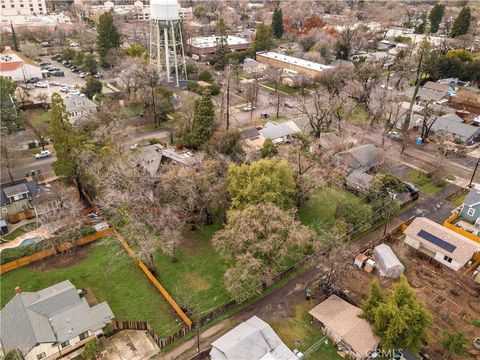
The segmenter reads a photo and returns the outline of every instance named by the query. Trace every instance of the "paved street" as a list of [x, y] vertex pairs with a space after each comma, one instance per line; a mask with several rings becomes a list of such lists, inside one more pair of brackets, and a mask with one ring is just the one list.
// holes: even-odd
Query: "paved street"
[[[52, 170], [52, 164], [56, 161], [56, 157], [53, 155], [52, 157], [43, 159], [37, 160], [33, 157], [24, 158], [18, 161], [17, 165], [11, 171], [14, 180], [18, 180], [24, 178], [26, 173], [34, 169], [37, 172], [46, 173]], [[9, 172], [3, 167], [1, 167], [1, 184], [10, 182]]]

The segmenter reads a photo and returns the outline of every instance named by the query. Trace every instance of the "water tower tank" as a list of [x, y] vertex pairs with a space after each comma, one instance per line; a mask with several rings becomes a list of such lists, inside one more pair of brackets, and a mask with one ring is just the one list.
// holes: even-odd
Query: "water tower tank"
[[179, 5], [177, 0], [150, 0], [150, 6], [151, 14], [150, 16], [152, 20], [167, 21], [176, 21], [180, 20], [179, 11]]

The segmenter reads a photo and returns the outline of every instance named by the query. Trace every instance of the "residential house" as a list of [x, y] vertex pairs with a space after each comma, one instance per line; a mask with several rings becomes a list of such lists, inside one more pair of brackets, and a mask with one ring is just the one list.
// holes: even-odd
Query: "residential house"
[[97, 106], [94, 102], [87, 98], [83, 96], [77, 95], [68, 96], [65, 100], [64, 99], [66, 108], [69, 114], [69, 120], [73, 126], [79, 125], [82, 121], [87, 120], [89, 115], [96, 112]]
[[375, 167], [383, 163], [385, 158], [385, 152], [381, 149], [377, 148], [374, 144], [366, 144], [355, 146], [347, 150], [340, 152], [334, 156], [333, 161], [334, 165], [340, 167], [345, 167], [348, 173], [350, 173], [355, 170], [363, 172], [367, 172], [371, 170]]
[[472, 188], [467, 195], [464, 200], [460, 208], [460, 217], [468, 222], [474, 224], [478, 235], [478, 231], [480, 228], [480, 190], [476, 188]]
[[423, 89], [428, 89], [428, 90], [440, 92], [444, 94], [445, 95], [447, 95], [449, 91], [452, 91], [453, 89], [450, 85], [436, 82], [431, 81], [427, 81], [423, 86]]
[[167, 148], [160, 144], [152, 144], [154, 145], [145, 146], [139, 149], [136, 155], [137, 162], [137, 166], [141, 167], [148, 173], [153, 176], [157, 173], [162, 163], [172, 161], [187, 166], [192, 165], [197, 160], [194, 155], [194, 154], [189, 151], [180, 152], [171, 148]]
[[270, 325], [255, 315], [230, 331], [212, 343], [212, 348], [210, 352], [210, 356], [211, 360], [298, 360], [294, 353], [288, 348], [270, 326]]
[[[426, 88], [420, 88], [416, 96], [416, 100], [417, 104], [421, 101], [432, 102], [437, 102], [441, 100], [445, 95], [445, 93], [438, 91], [431, 90]], [[416, 88], [412, 87], [405, 91], [405, 96], [409, 99], [411, 99]]]
[[462, 88], [459, 88], [454, 96], [449, 96], [448, 101], [449, 106], [458, 110], [471, 112], [469, 113], [473, 114], [480, 115], [480, 93], [470, 90]]
[[22, 80], [22, 82], [34, 77], [42, 78], [41, 68], [33, 61], [22, 54], [14, 51], [7, 47], [0, 55], [0, 75], [10, 80], [18, 82]]
[[5, 306], [0, 312], [0, 337], [1, 349], [5, 355], [13, 349], [19, 349], [23, 354], [26, 360], [56, 359], [77, 349], [90, 340], [103, 334], [103, 328], [114, 319], [114, 315], [108, 304], [104, 302], [91, 307], [81, 291], [77, 290], [70, 280], [66, 280], [36, 292], [24, 292], [17, 287], [17, 293]]
[[36, 217], [36, 212], [32, 200], [40, 193], [40, 189], [35, 181], [29, 181], [25, 180], [24, 182], [11, 186], [0, 188], [1, 210], [1, 219], [6, 220], [11, 223], [15, 223], [25, 219]]
[[300, 128], [296, 124], [294, 121], [289, 121], [278, 124], [273, 122], [267, 122], [263, 128], [258, 132], [266, 139], [270, 139], [275, 144], [287, 141], [291, 139], [294, 134], [301, 132]]
[[268, 66], [259, 62], [254, 59], [250, 58], [245, 58], [243, 65], [243, 68], [246, 73], [251, 74], [261, 74], [263, 75]]
[[478, 140], [480, 136], [480, 127], [475, 126], [464, 123], [462, 119], [457, 115], [453, 114], [448, 114], [438, 118], [431, 126], [431, 131], [453, 137], [454, 140], [459, 141], [468, 145], [472, 144]]
[[351, 191], [358, 194], [366, 194], [374, 177], [362, 171], [358, 170], [353, 170], [346, 178], [346, 187]]
[[336, 295], [331, 296], [308, 312], [313, 318], [321, 324], [323, 332], [334, 341], [339, 349], [343, 351], [349, 356], [359, 360], [368, 358], [374, 350], [376, 350], [380, 342], [379, 338], [375, 336], [368, 321], [360, 317], [362, 313], [361, 309], [347, 302]]
[[474, 241], [452, 230], [424, 217], [418, 217], [405, 229], [405, 243], [442, 264], [456, 271], [460, 270], [466, 264], [470, 261], [475, 252], [480, 251], [480, 243]]

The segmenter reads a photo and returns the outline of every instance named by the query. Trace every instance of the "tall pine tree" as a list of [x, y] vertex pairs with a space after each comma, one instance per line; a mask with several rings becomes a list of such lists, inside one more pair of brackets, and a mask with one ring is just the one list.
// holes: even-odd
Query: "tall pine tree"
[[252, 52], [252, 56], [255, 56], [256, 52], [260, 51], [271, 50], [275, 44], [273, 31], [271, 27], [262, 23], [256, 26], [255, 39], [251, 46], [250, 51]]
[[437, 32], [439, 28], [441, 22], [444, 15], [445, 6], [441, 4], [436, 4], [432, 9], [430, 12], [429, 16], [430, 24], [430, 30], [432, 34]]
[[466, 34], [468, 31], [470, 26], [471, 18], [471, 11], [469, 7], [463, 7], [458, 16], [455, 20], [452, 27], [451, 33], [451, 37], [455, 37]]
[[217, 38], [216, 43], [215, 53], [213, 57], [214, 63], [214, 68], [217, 70], [223, 70], [228, 63], [229, 59], [230, 49], [227, 42], [227, 27], [223, 19], [220, 19], [216, 27], [216, 34]]
[[282, 38], [284, 32], [283, 21], [283, 16], [281, 8], [275, 8], [274, 10], [272, 20], [272, 25], [271, 23], [273, 34], [274, 32], [274, 36], [278, 39]]
[[210, 90], [206, 89], [203, 94], [203, 95], [195, 100], [194, 109], [194, 113], [191, 131], [190, 130], [189, 139], [190, 145], [199, 148], [209, 140], [215, 129], [215, 121], [214, 106], [211, 97]]
[[51, 110], [51, 119], [52, 135], [54, 142], [54, 148], [56, 153], [57, 159], [53, 165], [53, 168], [56, 174], [63, 180], [67, 182], [70, 182], [77, 178], [77, 169], [75, 153], [78, 149], [80, 144], [79, 137], [69, 121], [69, 115], [65, 105], [61, 97], [57, 92], [52, 95]]
[[425, 13], [423, 13], [420, 18], [420, 20], [421, 22], [415, 27], [414, 32], [416, 34], [424, 34], [426, 29], [427, 21], [427, 14]]
[[112, 49], [120, 47], [121, 41], [120, 34], [114, 22], [113, 16], [111, 12], [106, 12], [100, 16], [97, 26], [97, 51], [100, 56], [100, 61], [102, 66], [105, 67], [109, 65], [106, 61], [106, 57], [109, 51]]
[[375, 312], [377, 308], [380, 304], [384, 302], [384, 295], [381, 287], [377, 280], [371, 283], [370, 293], [365, 300], [362, 305], [363, 315], [367, 321], [373, 323], [375, 319]]

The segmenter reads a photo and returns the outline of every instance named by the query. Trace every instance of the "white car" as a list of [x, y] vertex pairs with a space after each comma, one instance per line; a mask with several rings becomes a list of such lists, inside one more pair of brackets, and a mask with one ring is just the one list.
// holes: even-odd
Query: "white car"
[[80, 74], [79, 72], [79, 76], [82, 78], [83, 78], [87, 75], [86, 74], [85, 72], [81, 72]]
[[80, 95], [80, 91], [76, 89], [70, 89], [67, 94], [70, 95]]
[[251, 111], [253, 111], [255, 108], [256, 107], [251, 104], [247, 104], [242, 110], [246, 112]]
[[49, 84], [53, 86], [61, 86], [61, 84], [59, 82], [55, 81], [49, 81]]
[[45, 158], [50, 157], [52, 156], [51, 152], [49, 150], [45, 150], [35, 155], [36, 160], [37, 159], [41, 159]]
[[60, 87], [60, 91], [63, 92], [67, 93], [73, 89], [70, 86], [66, 85], [67, 86], [62, 86]]
[[47, 88], [48, 86], [48, 84], [44, 82], [38, 82], [34, 84], [35, 87], [42, 88]]
[[69, 45], [72, 47], [78, 47], [81, 45], [77, 42], [73, 42]]

